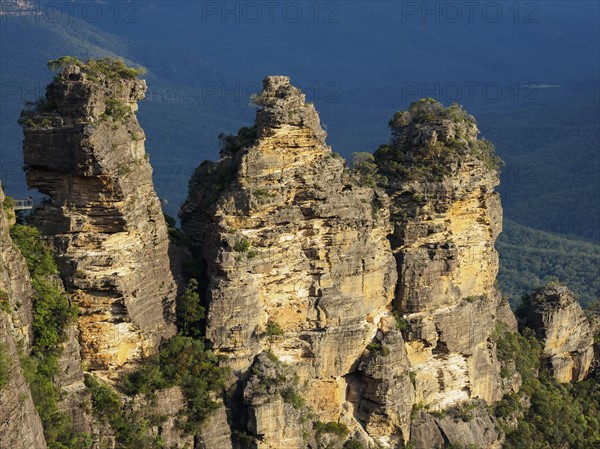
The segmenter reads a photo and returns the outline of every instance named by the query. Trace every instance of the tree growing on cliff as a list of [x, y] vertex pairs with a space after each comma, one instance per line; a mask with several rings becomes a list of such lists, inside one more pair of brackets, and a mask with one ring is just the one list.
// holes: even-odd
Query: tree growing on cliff
[[195, 279], [191, 279], [186, 289], [177, 302], [176, 308], [177, 324], [180, 333], [185, 336], [200, 339], [202, 338], [202, 320], [206, 317], [205, 309], [201, 304], [201, 300], [198, 291], [198, 281]]
[[55, 71], [60, 71], [69, 66], [77, 66], [94, 81], [102, 77], [110, 80], [117, 79], [136, 79], [146, 73], [146, 69], [142, 67], [135, 68], [127, 66], [124, 60], [109, 57], [98, 59], [91, 58], [84, 62], [73, 56], [64, 56], [54, 60], [50, 60], [47, 64], [49, 69]]
[[375, 162], [373, 154], [366, 152], [357, 152], [352, 154], [352, 169], [358, 178], [361, 185], [368, 187], [374, 188], [378, 186], [385, 186], [387, 183], [387, 179], [378, 173], [378, 168]]

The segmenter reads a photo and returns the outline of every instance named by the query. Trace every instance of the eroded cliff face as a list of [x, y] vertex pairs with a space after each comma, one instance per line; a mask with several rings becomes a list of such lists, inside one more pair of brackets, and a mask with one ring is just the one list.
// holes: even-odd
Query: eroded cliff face
[[136, 119], [137, 102], [143, 98], [146, 88], [145, 82], [132, 77], [89, 71], [77, 65], [68, 65], [48, 87], [45, 98], [23, 116], [25, 140], [24, 151], [28, 185], [47, 195], [48, 200], [34, 211], [33, 223], [53, 243], [67, 291], [79, 307], [79, 337], [82, 359], [91, 370], [103, 370], [107, 376], [115, 376], [124, 365], [154, 351], [161, 339], [174, 334], [173, 315], [175, 287], [169, 268], [167, 232], [159, 201], [153, 189], [151, 170], [144, 149], [144, 134]]
[[526, 316], [524, 324], [534, 329], [539, 339], [543, 342], [544, 354], [547, 359], [550, 371], [557, 380], [564, 383], [581, 381], [586, 377], [594, 358], [593, 339], [593, 332], [591, 326], [575, 296], [567, 287], [560, 285], [549, 285], [533, 293], [530, 302], [530, 307]]
[[[237, 137], [226, 139], [219, 163], [202, 163], [192, 179], [190, 195], [181, 212], [182, 227], [200, 249], [207, 268], [208, 315], [206, 337], [216, 352], [227, 355], [230, 364], [238, 373], [245, 373], [254, 362], [254, 370], [261, 370], [259, 354], [266, 352], [292, 367], [298, 378], [299, 391], [321, 421], [345, 420], [350, 427], [358, 427], [346, 394], [348, 384], [357, 382], [359, 360], [367, 345], [382, 336], [383, 317], [389, 316], [396, 280], [395, 264], [387, 237], [390, 231], [386, 200], [381, 193], [360, 186], [352, 180], [343, 160], [332, 153], [324, 141], [325, 135], [313, 106], [305, 103], [304, 95], [284, 77], [267, 77], [264, 82], [264, 90], [257, 101], [261, 108], [257, 113], [256, 127], [242, 129]], [[251, 435], [264, 435], [259, 447], [270, 448], [282, 447], [280, 441], [289, 441], [289, 447], [300, 447], [302, 428], [292, 406], [282, 401], [265, 403], [248, 393], [244, 396], [251, 417], [247, 430]], [[283, 410], [286, 406], [292, 419], [287, 423]]]
[[[0, 209], [0, 447], [5, 448], [26, 449], [33, 448], [46, 449], [46, 443], [40, 418], [34, 406], [30, 390], [24, 378], [19, 356], [19, 345], [22, 352], [27, 353], [31, 337], [33, 289], [26, 263], [21, 254], [14, 247], [9, 235], [9, 222], [3, 210]], [[4, 200], [4, 194], [0, 185], [0, 205]]]
[[416, 399], [432, 409], [443, 409], [462, 401], [478, 398], [490, 402], [500, 399], [503, 393], [499, 376], [500, 367], [491, 337], [499, 315], [513, 329], [517, 326], [512, 314], [501, 301], [495, 283], [499, 259], [493, 243], [501, 230], [502, 213], [499, 196], [494, 190], [499, 181], [492, 149], [487, 142], [478, 139], [478, 130], [473, 118], [457, 107], [444, 108], [433, 100], [422, 100], [413, 104], [408, 111], [396, 114], [390, 123], [393, 133], [391, 144], [380, 147], [374, 156], [382, 173], [387, 176], [394, 230], [391, 240], [397, 263], [399, 279], [394, 305], [406, 323], [406, 344], [411, 370], [415, 379]]
[[[30, 346], [32, 334], [32, 304], [34, 293], [27, 265], [21, 254], [14, 246], [9, 234], [9, 230], [11, 223], [5, 212], [0, 210], [0, 302], [4, 302], [11, 313], [8, 315], [17, 334], [18, 339], [22, 340], [25, 347]], [[4, 204], [5, 195], [0, 185], [0, 204]]]

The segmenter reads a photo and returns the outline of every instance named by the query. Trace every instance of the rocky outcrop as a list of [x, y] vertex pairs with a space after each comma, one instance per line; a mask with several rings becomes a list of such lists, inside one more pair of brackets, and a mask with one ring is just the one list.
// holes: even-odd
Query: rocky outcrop
[[[5, 448], [25, 449], [34, 448], [45, 449], [46, 447], [41, 421], [34, 405], [29, 387], [25, 380], [21, 366], [18, 348], [20, 344], [25, 353], [31, 340], [33, 289], [26, 263], [19, 251], [15, 249], [9, 234], [9, 223], [4, 211], [0, 209], [0, 447]], [[4, 203], [4, 193], [0, 187], [0, 204]]]
[[556, 284], [550, 284], [538, 290], [532, 295], [526, 308], [525, 325], [535, 330], [539, 339], [543, 342], [544, 356], [547, 357], [549, 367], [551, 372], [556, 379], [563, 383], [581, 381], [586, 377], [594, 357], [593, 340], [593, 334], [590, 324], [577, 300], [573, 294], [567, 287]]
[[498, 424], [495, 418], [488, 413], [484, 404], [475, 402], [473, 403], [466, 403], [459, 407], [455, 407], [442, 414], [431, 414], [422, 410], [415, 414], [411, 427], [411, 442], [415, 449], [428, 449], [440, 447], [470, 447], [496, 449], [500, 449], [504, 440], [503, 436], [498, 429]]
[[[20, 253], [14, 246], [9, 234], [10, 221], [4, 212], [0, 210], [0, 303], [4, 303], [6, 308], [11, 311], [9, 317], [20, 341], [21, 339], [26, 348], [30, 345], [32, 336], [32, 304], [34, 293], [26, 262]], [[0, 204], [4, 204], [5, 196], [0, 185]]]
[[[259, 106], [255, 127], [241, 129], [237, 137], [224, 138], [220, 162], [203, 162], [190, 181], [190, 194], [181, 211], [182, 228], [196, 245], [206, 266], [208, 314], [206, 336], [215, 352], [228, 355], [228, 362], [237, 372], [246, 373], [258, 354], [268, 350], [282, 362], [292, 366], [303, 388], [299, 392], [321, 421], [329, 422], [347, 418], [350, 426], [360, 427], [353, 417], [351, 404], [345, 406], [348, 375], [357, 372], [358, 362], [366, 346], [375, 338], [384, 316], [389, 316], [397, 273], [387, 237], [390, 230], [386, 200], [382, 193], [357, 185], [343, 162], [324, 142], [325, 135], [314, 107], [305, 103], [304, 95], [284, 77], [267, 77], [264, 82], [264, 92], [256, 99]], [[298, 435], [282, 436], [281, 421], [271, 420], [276, 407], [289, 409], [288, 404], [280, 401], [267, 406], [245, 399], [252, 419], [246, 432], [267, 435], [259, 447], [278, 447], [277, 438], [290, 438], [290, 447], [297, 447]], [[286, 422], [287, 433], [297, 424]]]
[[499, 183], [493, 147], [485, 141], [477, 138], [479, 132], [473, 118], [457, 106], [445, 108], [429, 98], [412, 104], [408, 111], [397, 113], [390, 123], [393, 135], [390, 144], [382, 146], [374, 155], [381, 173], [387, 177], [394, 230], [391, 240], [397, 263], [399, 279], [394, 305], [406, 323], [406, 343], [409, 361], [415, 378], [416, 401], [440, 410], [469, 399], [480, 398], [490, 402], [500, 399], [503, 393], [500, 385], [499, 366], [491, 336], [498, 316], [511, 327], [515, 326], [514, 318], [494, 287], [499, 260], [493, 244], [501, 229], [502, 213], [498, 194], [493, 189]]
[[414, 379], [411, 374], [409, 361], [404, 339], [395, 318], [382, 318], [382, 325], [376, 337], [376, 342], [370, 345], [367, 352], [362, 357], [358, 367], [360, 377], [358, 382], [350, 382], [349, 401], [355, 404], [355, 415], [368, 434], [384, 447], [396, 447], [405, 442], [410, 433], [411, 414], [415, 399]]
[[25, 137], [24, 152], [28, 185], [48, 196], [48, 200], [34, 211], [33, 222], [56, 248], [57, 259], [66, 288], [79, 308], [79, 337], [83, 362], [92, 370], [103, 370], [108, 376], [115, 376], [124, 365], [154, 351], [162, 338], [171, 336], [174, 332], [173, 317], [175, 286], [169, 268], [167, 232], [159, 201], [153, 189], [150, 167], [144, 149], [144, 134], [136, 119], [137, 102], [143, 98], [147, 86], [129, 70], [119, 65], [68, 63], [47, 88], [45, 98], [22, 116]]
[[5, 448], [25, 449], [36, 448], [43, 449], [47, 447], [43, 432], [42, 424], [34, 405], [29, 387], [26, 382], [21, 368], [17, 346], [14, 336], [15, 330], [7, 313], [0, 310], [0, 361], [1, 369], [6, 369], [4, 383], [0, 385], [0, 447]]

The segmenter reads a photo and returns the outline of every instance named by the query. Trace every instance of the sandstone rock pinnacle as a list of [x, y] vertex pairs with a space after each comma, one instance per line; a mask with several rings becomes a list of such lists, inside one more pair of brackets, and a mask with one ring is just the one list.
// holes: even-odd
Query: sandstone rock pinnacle
[[120, 367], [153, 352], [162, 338], [171, 336], [175, 331], [173, 320], [175, 285], [169, 269], [167, 231], [159, 200], [154, 191], [150, 167], [144, 149], [145, 136], [135, 116], [138, 101], [144, 97], [146, 86], [144, 81], [137, 79], [136, 72], [120, 63], [101, 60], [86, 63], [68, 62], [47, 88], [46, 96], [22, 116], [25, 137], [24, 152], [28, 185], [49, 197], [42, 207], [36, 208], [32, 221], [54, 245], [62, 277], [73, 301], [78, 304], [82, 359], [94, 370], [105, 370], [114, 376]]

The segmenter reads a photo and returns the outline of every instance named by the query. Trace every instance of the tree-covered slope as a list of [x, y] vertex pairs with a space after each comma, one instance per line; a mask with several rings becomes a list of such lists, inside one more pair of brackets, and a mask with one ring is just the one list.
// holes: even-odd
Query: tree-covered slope
[[497, 241], [496, 246], [500, 255], [500, 268], [498, 279], [501, 289], [510, 299], [513, 304], [518, 303], [521, 295], [528, 293], [532, 288], [541, 286], [552, 278], [557, 278], [575, 292], [579, 296], [581, 304], [586, 306], [596, 299], [600, 298], [600, 243], [570, 239], [562, 236], [525, 227], [509, 220], [504, 220], [504, 229]]

